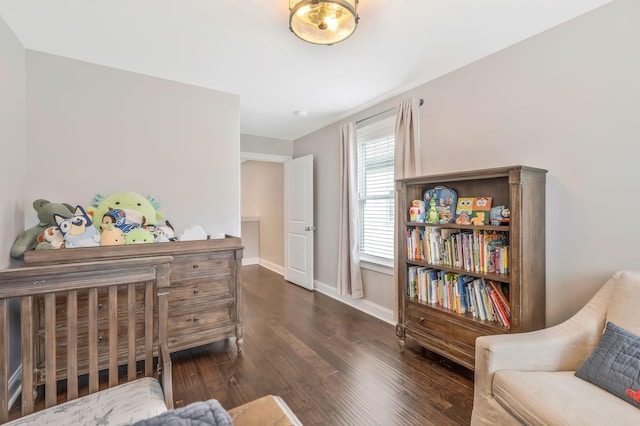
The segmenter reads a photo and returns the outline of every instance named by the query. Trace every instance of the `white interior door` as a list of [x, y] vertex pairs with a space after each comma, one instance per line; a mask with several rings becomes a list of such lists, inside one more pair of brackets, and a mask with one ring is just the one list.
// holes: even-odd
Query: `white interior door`
[[313, 156], [309, 155], [285, 162], [284, 176], [285, 182], [285, 263], [285, 280], [292, 282], [310, 290], [314, 290], [314, 275], [313, 271], [314, 255], [314, 244], [313, 189]]

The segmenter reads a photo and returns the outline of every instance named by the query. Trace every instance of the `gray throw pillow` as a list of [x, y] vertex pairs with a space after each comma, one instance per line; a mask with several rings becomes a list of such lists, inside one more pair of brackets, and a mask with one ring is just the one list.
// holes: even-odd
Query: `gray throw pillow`
[[575, 374], [579, 378], [590, 382], [613, 394], [635, 406], [640, 409], [640, 336], [635, 335], [609, 321], [597, 346], [581, 367]]

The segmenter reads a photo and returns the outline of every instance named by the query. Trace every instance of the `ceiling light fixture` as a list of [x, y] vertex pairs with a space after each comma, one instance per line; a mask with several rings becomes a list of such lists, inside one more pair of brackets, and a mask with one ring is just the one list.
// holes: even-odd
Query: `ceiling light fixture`
[[360, 0], [289, 0], [290, 5], [289, 28], [299, 38], [312, 44], [331, 45], [347, 39], [355, 31], [359, 18], [357, 14], [357, 7]]

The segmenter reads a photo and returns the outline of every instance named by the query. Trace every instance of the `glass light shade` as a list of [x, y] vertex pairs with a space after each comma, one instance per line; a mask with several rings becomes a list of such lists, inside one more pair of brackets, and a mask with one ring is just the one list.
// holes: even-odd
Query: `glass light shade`
[[314, 44], [329, 45], [337, 43], [349, 37], [356, 29], [358, 22], [357, 7], [359, 0], [289, 0], [290, 8], [289, 27], [294, 34], [303, 40]]

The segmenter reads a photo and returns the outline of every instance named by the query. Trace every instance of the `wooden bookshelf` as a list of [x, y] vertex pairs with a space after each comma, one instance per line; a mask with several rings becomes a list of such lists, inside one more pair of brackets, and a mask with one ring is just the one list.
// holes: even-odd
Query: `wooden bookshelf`
[[[407, 338], [430, 350], [446, 357], [457, 363], [473, 370], [475, 366], [475, 339], [483, 335], [524, 332], [543, 328], [545, 324], [545, 192], [546, 170], [522, 166], [511, 166], [501, 168], [467, 171], [409, 178], [396, 181], [397, 198], [396, 215], [397, 257], [399, 266], [397, 271], [398, 311], [399, 320], [396, 329], [402, 351]], [[508, 286], [510, 313], [510, 327], [506, 327], [499, 322], [477, 318], [470, 312], [462, 313], [409, 295], [408, 271], [411, 266], [425, 267], [446, 273], [471, 276], [479, 280], [498, 282]], [[508, 273], [490, 273], [486, 271], [469, 270], [459, 265], [435, 263], [423, 258], [412, 258], [407, 251], [407, 231], [426, 229], [430, 227], [464, 233], [488, 231], [503, 233], [509, 246]], [[422, 200], [426, 191], [437, 186], [443, 186], [455, 190], [458, 197], [492, 197], [492, 206], [505, 205], [511, 212], [509, 225], [464, 225], [453, 223], [443, 223], [435, 224], [410, 221], [408, 212], [413, 200]]]

